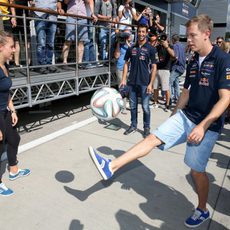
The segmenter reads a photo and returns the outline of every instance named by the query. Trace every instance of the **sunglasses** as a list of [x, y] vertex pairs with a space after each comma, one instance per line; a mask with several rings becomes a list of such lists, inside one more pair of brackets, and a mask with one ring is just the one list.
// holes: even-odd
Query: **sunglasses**
[[222, 43], [222, 41], [217, 41], [218, 44]]

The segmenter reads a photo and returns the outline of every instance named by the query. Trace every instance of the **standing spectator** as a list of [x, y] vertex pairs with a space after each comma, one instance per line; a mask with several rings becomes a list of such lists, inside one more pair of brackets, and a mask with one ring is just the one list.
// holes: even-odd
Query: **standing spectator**
[[[133, 19], [136, 20], [137, 20], [137, 17], [136, 10], [133, 6], [133, 4], [132, 0], [125, 0], [124, 3], [124, 5], [120, 5], [118, 9], [118, 15], [120, 24], [121, 23], [132, 24]], [[132, 30], [132, 27], [131, 27], [124, 25], [119, 25], [119, 30], [121, 31], [128, 30], [126, 29]]]
[[171, 52], [171, 58], [172, 56], [173, 60], [171, 64], [170, 81], [170, 93], [171, 101], [172, 101], [176, 102], [179, 98], [180, 95], [179, 80], [182, 74], [184, 73], [185, 69], [186, 59], [185, 52], [185, 48], [179, 41], [179, 35], [175, 34], [172, 37], [173, 48], [172, 50], [169, 46], [168, 51], [170, 54]]
[[[10, 89], [12, 85], [11, 79], [9, 75], [7, 61], [11, 60], [15, 51], [14, 43], [12, 34], [8, 32], [1, 31], [0, 34], [0, 83], [1, 81], [0, 88], [0, 160], [2, 154], [4, 150], [5, 145], [7, 144], [7, 153], [9, 168], [9, 179], [14, 180], [20, 177], [26, 176], [30, 174], [30, 169], [19, 169], [18, 166], [17, 156], [19, 143], [20, 141], [20, 137], [15, 126], [17, 125], [18, 119], [12, 100], [10, 97]], [[5, 196], [9, 196], [13, 194], [13, 191], [5, 186], [0, 177], [0, 195]]]
[[[212, 20], [206, 15], [200, 15], [194, 17], [186, 23], [188, 43], [192, 50], [196, 52], [195, 58], [188, 65], [184, 88], [176, 107], [171, 117], [167, 120], [146, 138], [131, 148], [122, 155], [117, 158], [112, 160], [104, 158], [91, 147], [89, 147], [89, 152], [101, 176], [106, 180], [112, 177], [117, 170], [129, 163], [150, 153], [156, 147], [165, 150], [182, 143], [186, 143], [185, 163], [191, 168], [191, 173], [194, 183], [196, 192], [198, 196], [198, 204], [192, 215], [185, 220], [185, 226], [192, 228], [197, 227], [210, 218], [210, 214], [207, 208], [207, 203], [209, 188], [209, 180], [206, 171], [206, 167], [213, 148], [222, 129], [224, 112], [229, 105], [230, 97], [230, 81], [229, 74], [230, 56], [211, 44], [210, 37], [213, 26]], [[168, 166], [172, 167], [169, 161]]]
[[[118, 37], [118, 39], [115, 51], [114, 56], [117, 60], [116, 68], [116, 72], [118, 83], [119, 86], [121, 84], [124, 67], [125, 62], [124, 58], [129, 47], [131, 47], [132, 37], [132, 35], [129, 29], [128, 29], [121, 33], [123, 34], [121, 38]], [[124, 95], [124, 108], [122, 111], [122, 113], [126, 113], [126, 97], [129, 95]]]
[[152, 26], [155, 28], [159, 35], [161, 33], [165, 30], [165, 28], [161, 23], [160, 15], [158, 13], [154, 16], [153, 17]]
[[[37, 37], [37, 57], [39, 65], [51, 65], [54, 52], [54, 42], [56, 31], [57, 25], [56, 20], [57, 22], [57, 16], [53, 14], [46, 13], [37, 11], [34, 11], [35, 17], [35, 26]], [[62, 14], [65, 12], [62, 10], [62, 6], [61, 4], [62, 0], [33, 0], [35, 1], [30, 1], [30, 5], [39, 8], [56, 11], [60, 14]], [[43, 67], [39, 68], [39, 72], [42, 74], [46, 74], [50, 72], [50, 73], [59, 72], [59, 70], [54, 66], [50, 66], [48, 67]], [[46, 21], [42, 20], [45, 19]]]
[[142, 24], [140, 25], [145, 25], [149, 27], [151, 27], [153, 25], [152, 22], [153, 18], [153, 14], [151, 8], [148, 6], [146, 6], [144, 10], [138, 15], [136, 21], [137, 19], [138, 25]]
[[[137, 129], [137, 119], [138, 95], [140, 94], [141, 98], [141, 102], [144, 115], [143, 114], [144, 131], [143, 136], [145, 137], [149, 135], [150, 131], [150, 113], [149, 102], [156, 73], [155, 54], [155, 49], [146, 41], [146, 37], [148, 32], [148, 27], [145, 25], [138, 25], [138, 39], [137, 43], [133, 46], [128, 48], [125, 57], [125, 61], [122, 80], [120, 86], [124, 86], [127, 84], [129, 87], [129, 95], [131, 115], [131, 125], [124, 133], [125, 136], [136, 131]], [[130, 63], [130, 73], [127, 79], [128, 68]], [[151, 67], [152, 71], [150, 72], [149, 64]]]
[[224, 38], [220, 36], [216, 38], [216, 45], [219, 47], [221, 47], [222, 43], [224, 42]]
[[95, 40], [95, 28], [92, 23], [97, 21], [97, 18], [95, 14], [94, 13], [94, 2], [93, 0], [88, 3], [90, 4], [86, 4], [86, 8], [87, 16], [93, 18], [93, 22], [92, 20], [88, 20], [87, 25], [88, 23], [87, 31], [88, 29], [88, 38], [85, 42], [84, 40], [84, 49], [83, 62], [91, 62], [87, 64], [86, 63], [86, 68], [91, 68], [96, 67], [95, 62], [96, 64], [96, 59]]
[[[4, 6], [0, 5], [0, 11], [2, 15], [4, 15], [5, 16], [0, 16], [0, 21], [1, 19], [3, 23], [3, 27], [4, 31], [11, 32], [12, 32], [12, 27], [16, 27], [17, 23], [17, 21], [15, 17], [9, 17], [8, 15], [16, 16], [15, 9], [12, 7], [10, 7], [10, 9], [6, 6]], [[4, 3], [8, 3], [13, 4], [14, 2], [14, 0], [0, 0], [0, 2]]]
[[[78, 54], [77, 55], [78, 59], [77, 62], [81, 65], [78, 67], [83, 67], [81, 64], [83, 59], [84, 49], [84, 42], [88, 41], [88, 36], [87, 19], [79, 18], [67, 17], [66, 22], [66, 27], [65, 42], [63, 48], [62, 54], [63, 58], [63, 63], [67, 65], [67, 61], [71, 43], [76, 41], [76, 26], [75, 26], [77, 23], [77, 37], [78, 35], [77, 42], [77, 50]], [[89, 4], [90, 11], [92, 12], [92, 16], [94, 16], [94, 5], [93, 0], [64, 0], [64, 1], [67, 5], [67, 13], [82, 16], [87, 16], [86, 5], [87, 4]], [[89, 58], [88, 56], [87, 59]]]
[[[15, 53], [14, 57], [15, 67], [20, 67], [20, 49], [21, 51], [20, 42], [20, 35], [22, 39], [23, 40], [25, 45], [25, 36], [24, 27], [23, 18], [17, 18], [17, 23], [15, 27], [13, 27], [12, 33], [13, 33], [15, 41]], [[20, 5], [24, 6], [28, 6], [28, 1], [30, 0], [15, 0], [14, 3]], [[23, 16], [23, 10], [18, 8], [15, 8], [15, 12], [17, 16]], [[26, 20], [26, 24], [27, 38], [28, 40], [30, 36], [28, 36], [29, 34], [29, 20]], [[28, 17], [28, 10], [25, 10], [26, 17]], [[28, 42], [27, 47], [30, 48], [30, 42]], [[30, 63], [30, 60], [29, 61]]]
[[[169, 52], [170, 47], [168, 42], [167, 40], [167, 36], [165, 35], [163, 36], [161, 36], [161, 38], [156, 48], [157, 48], [158, 58], [159, 61], [157, 63], [157, 74], [156, 79], [154, 83], [154, 100], [156, 104], [157, 102], [158, 92], [159, 84], [161, 84], [161, 89], [164, 93], [166, 98], [165, 108], [165, 112], [168, 112], [170, 108], [170, 88], [169, 83], [170, 71], [171, 59], [171, 55]], [[154, 106], [157, 107], [157, 105]]]
[[[117, 16], [117, 7], [116, 0], [98, 0], [95, 5], [95, 13], [98, 18], [99, 19], [111, 21], [116, 22]], [[102, 60], [107, 60], [108, 58], [107, 52], [107, 48], [106, 44], [108, 44], [109, 36], [109, 26], [112, 25], [108, 22], [103, 21], [99, 21], [98, 25], [102, 26], [100, 29], [99, 35], [100, 51], [100, 56]], [[111, 47], [115, 46], [114, 45], [114, 38], [115, 40], [115, 35], [110, 38], [111, 40]]]

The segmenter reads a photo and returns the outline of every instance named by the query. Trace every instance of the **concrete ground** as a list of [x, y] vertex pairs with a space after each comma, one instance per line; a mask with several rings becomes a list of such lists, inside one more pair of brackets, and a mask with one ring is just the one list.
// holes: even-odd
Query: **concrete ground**
[[[185, 149], [184, 143], [165, 152], [155, 149], [147, 156], [129, 164], [116, 173], [112, 180], [103, 182], [88, 154], [87, 148], [90, 144], [107, 157], [113, 158], [118, 156], [142, 139], [142, 113], [140, 108], [138, 132], [124, 137], [123, 133], [130, 123], [130, 114], [120, 114], [118, 118], [107, 124], [99, 123], [91, 114], [89, 110], [71, 114], [68, 119], [64, 118], [51, 122], [42, 122], [28, 133], [22, 135], [19, 158], [21, 168], [28, 167], [33, 171], [30, 176], [13, 181], [8, 181], [8, 173], [4, 169], [3, 180], [6, 185], [14, 190], [15, 194], [10, 197], [0, 197], [0, 230], [7, 230], [17, 229], [22, 230], [110, 230], [180, 230], [187, 229], [183, 223], [197, 203], [197, 197], [189, 174], [190, 170], [183, 162]], [[230, 173], [229, 169], [230, 125], [226, 125], [214, 149], [207, 168], [208, 176], [210, 180], [210, 190], [208, 202], [208, 207], [212, 218], [196, 229], [213, 230], [219, 230], [230, 229]], [[152, 109], [152, 130], [165, 120], [171, 114], [159, 109]], [[6, 168], [3, 161], [2, 169]], [[112, 130], [117, 126], [119, 130]]]

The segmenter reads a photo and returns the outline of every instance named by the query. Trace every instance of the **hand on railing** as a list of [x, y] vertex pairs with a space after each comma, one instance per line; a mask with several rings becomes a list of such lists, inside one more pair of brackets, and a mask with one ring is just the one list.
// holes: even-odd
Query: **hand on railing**
[[16, 18], [11, 18], [11, 23], [13, 28], [17, 26], [17, 23]]

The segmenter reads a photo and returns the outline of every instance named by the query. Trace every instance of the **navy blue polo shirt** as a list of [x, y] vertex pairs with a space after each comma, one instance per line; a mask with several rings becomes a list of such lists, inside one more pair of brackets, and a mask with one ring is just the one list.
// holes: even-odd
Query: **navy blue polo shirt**
[[[199, 68], [199, 56], [197, 53], [188, 65], [187, 70], [184, 88], [189, 89], [189, 99], [187, 107], [183, 109], [184, 112], [189, 119], [196, 124], [199, 124], [210, 112], [219, 99], [218, 89], [230, 89], [230, 55], [224, 52], [217, 47], [214, 46], [212, 50], [206, 57]], [[224, 119], [224, 113], [220, 118], [215, 121], [210, 125], [209, 130], [217, 132], [220, 132], [223, 125]]]
[[12, 86], [12, 82], [11, 78], [6, 76], [3, 71], [1, 67], [0, 69], [0, 111], [6, 110], [8, 105], [10, 94], [10, 87]]
[[156, 62], [155, 58], [156, 52], [155, 48], [150, 45], [150, 44], [146, 42], [143, 46], [139, 47], [138, 43], [131, 47], [129, 47], [124, 58], [125, 61], [130, 61], [131, 65], [130, 67], [130, 71], [127, 83], [129, 85], [136, 85], [147, 86], [150, 82], [150, 64], [155, 64]]

